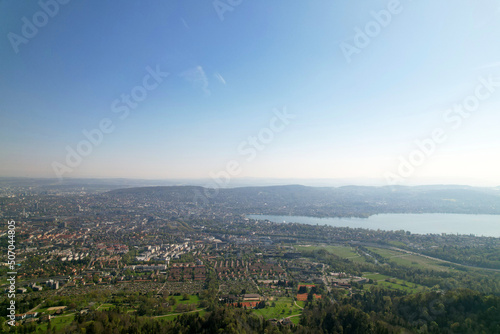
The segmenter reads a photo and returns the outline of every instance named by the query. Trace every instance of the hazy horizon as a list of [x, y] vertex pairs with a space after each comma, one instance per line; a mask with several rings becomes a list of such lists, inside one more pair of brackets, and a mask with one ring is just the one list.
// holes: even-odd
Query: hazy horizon
[[[65, 178], [61, 180], [53, 177], [8, 177], [0, 176], [0, 182], [7, 180], [25, 180], [52, 181], [57, 184], [85, 182], [93, 181], [104, 184], [108, 183], [121, 184], [125, 184], [141, 186], [200, 186], [214, 188], [232, 188], [236, 187], [298, 185], [314, 187], [332, 187], [355, 186], [362, 186], [373, 187], [390, 186], [381, 179], [314, 179], [264, 178], [257, 178], [249, 177], [233, 178], [226, 182], [222, 179], [202, 178], [155, 179], [135, 178], [118, 178], [96, 177]], [[488, 184], [470, 180], [472, 182], [462, 182], [455, 183], [442, 180], [442, 181], [415, 183], [402, 185], [411, 187], [416, 186], [474, 187], [495, 188], [500, 187], [500, 184]]]

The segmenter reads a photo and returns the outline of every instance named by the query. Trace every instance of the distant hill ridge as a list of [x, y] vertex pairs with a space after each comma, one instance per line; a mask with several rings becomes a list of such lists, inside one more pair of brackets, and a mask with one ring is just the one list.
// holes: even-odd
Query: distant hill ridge
[[421, 186], [383, 186], [379, 187], [369, 186], [315, 187], [296, 185], [286, 185], [282, 186], [271, 186], [228, 188], [213, 189], [196, 186], [164, 186], [129, 188], [112, 190], [105, 195], [119, 198], [124, 197], [142, 202], [158, 200], [181, 205], [193, 205], [201, 207], [209, 206], [216, 208], [229, 210], [234, 213], [251, 214], [273, 214], [318, 216], [327, 217], [348, 216], [365, 217], [379, 213], [454, 213], [477, 214], [500, 214], [500, 188], [483, 188], [467, 186], [443, 185]]

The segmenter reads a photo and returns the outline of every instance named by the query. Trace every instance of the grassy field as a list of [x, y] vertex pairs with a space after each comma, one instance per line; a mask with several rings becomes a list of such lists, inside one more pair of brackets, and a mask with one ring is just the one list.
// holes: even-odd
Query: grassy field
[[348, 258], [349, 260], [355, 263], [367, 263], [366, 259], [364, 258], [366, 257], [360, 256], [359, 255], [355, 257]]
[[296, 304], [300, 306], [300, 307], [304, 307], [305, 305], [305, 301], [296, 301]]
[[324, 249], [331, 253], [343, 258], [355, 257], [359, 255], [355, 251], [352, 247], [341, 246], [323, 245], [312, 245], [310, 246], [295, 246], [295, 248], [299, 251]]
[[357, 254], [355, 250], [351, 247], [339, 246], [326, 246], [327, 250], [332, 253], [340, 257], [345, 258], [349, 258], [356, 257], [360, 254]]
[[389, 241], [388, 243], [396, 247], [402, 247], [406, 246], [406, 244], [402, 242], [398, 241]]
[[404, 282], [406, 281], [396, 280], [396, 282], [390, 282], [384, 281], [378, 282], [378, 286], [382, 286], [389, 289], [405, 291], [411, 293], [416, 293], [423, 290], [424, 289], [418, 289], [420, 288], [414, 286], [414, 284], [410, 283], [408, 283], [412, 285], [405, 285]]
[[378, 254], [382, 256], [388, 260], [388, 261], [392, 261], [399, 265], [417, 268], [422, 269], [427, 269], [439, 271], [450, 271], [450, 268], [440, 265], [440, 262], [435, 260], [429, 259], [421, 256], [408, 254], [408, 253], [388, 249], [371, 247], [367, 247], [370, 251]]
[[[74, 320], [75, 316], [74, 312], [73, 314], [64, 315], [60, 316], [53, 317], [50, 321], [51, 325], [52, 328], [56, 328], [58, 330], [67, 326]], [[42, 323], [44, 324], [39, 324], [37, 327], [37, 331], [45, 332], [47, 329], [48, 323]]]
[[[364, 273], [363, 276], [376, 282], [378, 286], [394, 290], [399, 290], [406, 291], [411, 293], [415, 293], [421, 291], [427, 290], [427, 288], [421, 285], [416, 284], [381, 274], [377, 273]], [[375, 286], [374, 284], [365, 284], [365, 288], [369, 289], [370, 286]], [[385, 281], [389, 279], [391, 281]]]
[[[174, 319], [180, 315], [182, 315], [178, 313], [174, 313], [172, 314], [161, 316], [155, 317], [162, 320], [170, 321]], [[206, 310], [201, 310], [199, 311], [194, 312], [196, 311], [185, 312], [188, 313], [197, 313], [199, 317], [200, 316], [203, 316], [206, 312]]]
[[388, 276], [376, 273], [363, 273], [363, 277], [365, 277], [369, 279], [373, 279], [371, 280], [376, 281], [382, 280], [390, 277]]
[[[183, 296], [182, 295], [180, 296], [173, 296], [177, 301], [178, 304], [188, 304], [199, 303], [199, 297], [195, 295], [189, 295], [189, 300], [183, 300]], [[169, 296], [168, 298], [170, 298]]]
[[348, 246], [334, 245], [311, 245], [309, 246], [294, 246], [298, 251], [324, 249], [331, 253], [336, 255], [342, 258], [348, 259], [356, 263], [367, 263], [364, 257], [359, 255], [353, 247]]
[[105, 311], [115, 308], [116, 306], [112, 304], [106, 303], [102, 304], [96, 309], [99, 311]]
[[270, 306], [274, 302], [272, 301], [268, 302], [269, 306], [263, 309], [252, 310], [255, 314], [262, 315], [266, 319], [270, 319], [274, 318], [278, 319], [291, 316], [291, 315], [295, 315], [299, 314], [303, 311], [295, 305], [291, 306], [293, 303], [293, 298], [280, 298], [274, 301], [275, 307]]
[[403, 257], [391, 258], [391, 260], [400, 265], [409, 266], [419, 268], [425, 268], [438, 271], [450, 271], [451, 268], [440, 265], [440, 262], [415, 255], [410, 255]]
[[369, 247], [365, 247], [371, 252], [373, 252], [378, 254], [384, 257], [385, 258], [391, 258], [397, 256], [405, 255], [407, 254], [399, 251], [398, 251], [382, 248]]

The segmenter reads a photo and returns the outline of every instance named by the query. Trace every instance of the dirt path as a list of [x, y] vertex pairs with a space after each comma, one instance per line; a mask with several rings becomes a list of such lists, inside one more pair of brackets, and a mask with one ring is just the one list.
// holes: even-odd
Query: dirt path
[[41, 303], [36, 306], [32, 309], [27, 312], [27, 313], [36, 311], [41, 305], [42, 307], [42, 305], [45, 301], [46, 300], [42, 300]]
[[192, 311], [177, 313], [166, 314], [166, 315], [153, 316], [153, 318], [158, 318], [170, 316], [179, 315], [190, 313], [198, 312], [207, 309], [205, 308], [200, 308], [202, 309], [197, 309]]

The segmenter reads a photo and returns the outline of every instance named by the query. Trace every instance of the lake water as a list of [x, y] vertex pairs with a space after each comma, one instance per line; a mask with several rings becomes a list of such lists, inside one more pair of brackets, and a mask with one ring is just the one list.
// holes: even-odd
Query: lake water
[[314, 225], [328, 225], [338, 227], [364, 228], [376, 230], [378, 229], [389, 231], [403, 230], [418, 234], [439, 234], [443, 233], [452, 234], [474, 234], [478, 236], [485, 236], [500, 237], [500, 215], [478, 215], [456, 214], [380, 214], [371, 216], [368, 218], [321, 218], [297, 216], [247, 215], [248, 218], [264, 220], [280, 223], [287, 222], [291, 222]]

